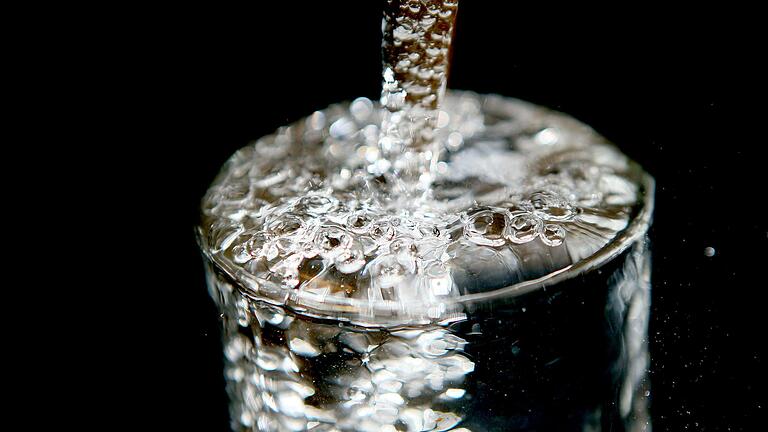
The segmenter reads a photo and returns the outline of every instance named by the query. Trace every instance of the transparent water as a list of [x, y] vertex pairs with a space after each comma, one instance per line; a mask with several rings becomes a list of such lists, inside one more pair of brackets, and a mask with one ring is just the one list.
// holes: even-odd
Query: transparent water
[[517, 430], [648, 430], [644, 375], [647, 359], [645, 341], [648, 307], [648, 267], [644, 236], [651, 212], [652, 181], [632, 162], [588, 127], [562, 114], [508, 98], [450, 91], [430, 116], [434, 121], [428, 148], [401, 147], [394, 159], [380, 143], [391, 112], [364, 98], [332, 106], [260, 140], [232, 155], [204, 199], [199, 239], [208, 263], [210, 289], [222, 312], [233, 430], [409, 431], [438, 430], [504, 431]]

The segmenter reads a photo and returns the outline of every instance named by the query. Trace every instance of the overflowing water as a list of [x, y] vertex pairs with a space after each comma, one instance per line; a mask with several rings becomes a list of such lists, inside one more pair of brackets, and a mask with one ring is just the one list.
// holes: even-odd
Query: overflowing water
[[222, 313], [227, 385], [233, 431], [560, 431], [650, 431], [646, 408], [647, 329], [649, 264], [645, 239], [652, 206], [652, 180], [634, 163], [591, 129], [568, 116], [513, 99], [445, 90], [457, 2], [444, 0], [387, 0], [383, 23], [384, 83], [379, 103], [363, 98], [331, 106], [246, 146], [231, 157], [205, 196], [198, 238], [206, 260], [209, 288]]
[[389, 161], [381, 155], [378, 139], [383, 111], [368, 98], [331, 106], [255, 142], [233, 155], [204, 198], [200, 242], [208, 261], [211, 293], [222, 311], [233, 430], [286, 431], [381, 431], [650, 430], [646, 412], [648, 269], [644, 238], [650, 212], [650, 181], [640, 169], [595, 132], [567, 116], [508, 98], [450, 91], [437, 115], [441, 122], [434, 139], [445, 147], [427, 193], [415, 198], [378, 170]]
[[468, 93], [450, 93], [438, 115], [442, 124], [434, 139], [447, 149], [437, 164], [430, 190], [416, 200], [379, 171], [390, 161], [382, 156], [378, 143], [382, 109], [364, 97], [347, 104], [337, 104], [263, 138], [234, 154], [205, 197], [202, 236], [213, 259], [232, 276], [238, 278], [255, 296], [311, 315], [378, 325], [437, 322], [461, 317], [455, 303], [461, 296], [492, 291], [554, 272], [592, 256], [627, 226], [643, 197], [642, 173], [637, 166], [590, 129], [568, 117], [512, 99]]

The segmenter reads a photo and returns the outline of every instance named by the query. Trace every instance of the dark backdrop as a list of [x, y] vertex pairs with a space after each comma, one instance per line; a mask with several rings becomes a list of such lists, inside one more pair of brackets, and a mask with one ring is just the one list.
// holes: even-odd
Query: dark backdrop
[[[653, 6], [577, 14], [548, 7], [524, 11], [514, 2], [463, 1], [460, 8], [449, 87], [514, 96], [572, 114], [609, 138], [656, 177], [658, 186], [653, 238], [653, 312], [650, 332], [652, 356], [652, 410], [655, 430], [758, 430], [748, 425], [765, 417], [762, 346], [765, 342], [759, 296], [767, 285], [754, 279], [764, 260], [768, 237], [763, 211], [765, 179], [758, 149], [765, 145], [765, 122], [753, 114], [765, 111], [758, 92], [762, 78], [754, 67], [761, 54], [747, 12], [695, 9], [679, 12]], [[168, 11], [142, 11], [140, 20], [120, 24], [120, 49], [130, 54], [112, 65], [121, 72], [110, 84], [128, 102], [124, 126], [111, 134], [130, 136], [130, 142], [115, 151], [127, 197], [123, 205], [137, 234], [125, 242], [141, 244], [125, 279], [112, 282], [125, 285], [132, 309], [126, 317], [130, 342], [129, 417], [141, 424], [151, 421], [179, 430], [225, 430], [228, 423], [221, 367], [217, 314], [205, 288], [201, 262], [193, 237], [199, 200], [225, 158], [250, 141], [328, 104], [362, 95], [376, 98], [380, 83], [380, 9], [377, 1], [284, 2], [247, 11], [184, 8]], [[716, 249], [713, 258], [704, 255], [706, 246]]]

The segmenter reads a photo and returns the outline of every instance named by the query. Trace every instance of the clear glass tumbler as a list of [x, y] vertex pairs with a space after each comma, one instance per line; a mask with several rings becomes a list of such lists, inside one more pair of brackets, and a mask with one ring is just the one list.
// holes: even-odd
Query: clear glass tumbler
[[647, 328], [650, 300], [650, 265], [647, 237], [653, 206], [653, 179], [592, 130], [570, 117], [513, 99], [449, 91], [440, 119], [437, 139], [443, 146], [430, 196], [403, 198], [386, 185], [392, 181], [377, 173], [378, 106], [365, 98], [332, 106], [260, 140], [234, 154], [205, 197], [198, 237], [207, 270], [209, 289], [222, 314], [225, 368], [233, 431], [648, 431]]

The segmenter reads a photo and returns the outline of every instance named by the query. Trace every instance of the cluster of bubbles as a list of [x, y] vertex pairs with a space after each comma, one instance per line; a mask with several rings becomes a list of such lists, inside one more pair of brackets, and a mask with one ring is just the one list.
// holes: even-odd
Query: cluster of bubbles
[[223, 312], [226, 372], [233, 430], [254, 430], [275, 432], [308, 430], [331, 432], [351, 430], [375, 432], [388, 431], [468, 431], [457, 427], [467, 409], [467, 391], [463, 385], [465, 376], [474, 370], [474, 364], [463, 352], [465, 340], [438, 326], [426, 326], [393, 330], [374, 330], [306, 320], [288, 313], [283, 308], [244, 298], [223, 275], [210, 272], [210, 286], [214, 298]]
[[374, 315], [382, 308], [391, 311], [422, 310], [421, 322], [443, 320], [451, 314], [450, 302], [467, 292], [455, 275], [463, 273], [470, 257], [481, 264], [486, 256], [487, 271], [473, 269], [472, 275], [494, 274], [494, 282], [476, 284], [491, 290], [552, 272], [592, 255], [627, 226], [642, 192], [638, 185], [639, 169], [592, 130], [568, 117], [507, 98], [450, 92], [437, 118], [440, 127], [435, 138], [443, 150], [434, 156], [429, 190], [417, 197], [403, 191], [391, 174], [379, 139], [382, 111], [368, 99], [360, 98], [349, 104], [334, 105], [260, 140], [234, 154], [204, 198], [201, 236], [207, 255], [261, 298], [291, 306], [315, 316]]
[[534, 194], [512, 209], [499, 208], [480, 211], [469, 217], [464, 228], [465, 236], [471, 241], [479, 245], [496, 246], [503, 246], [507, 241], [516, 244], [523, 244], [532, 241], [538, 237], [547, 246], [560, 246], [565, 239], [566, 231], [561, 222], [572, 221], [578, 212], [578, 208], [573, 207], [569, 202], [552, 193], [540, 192]]

